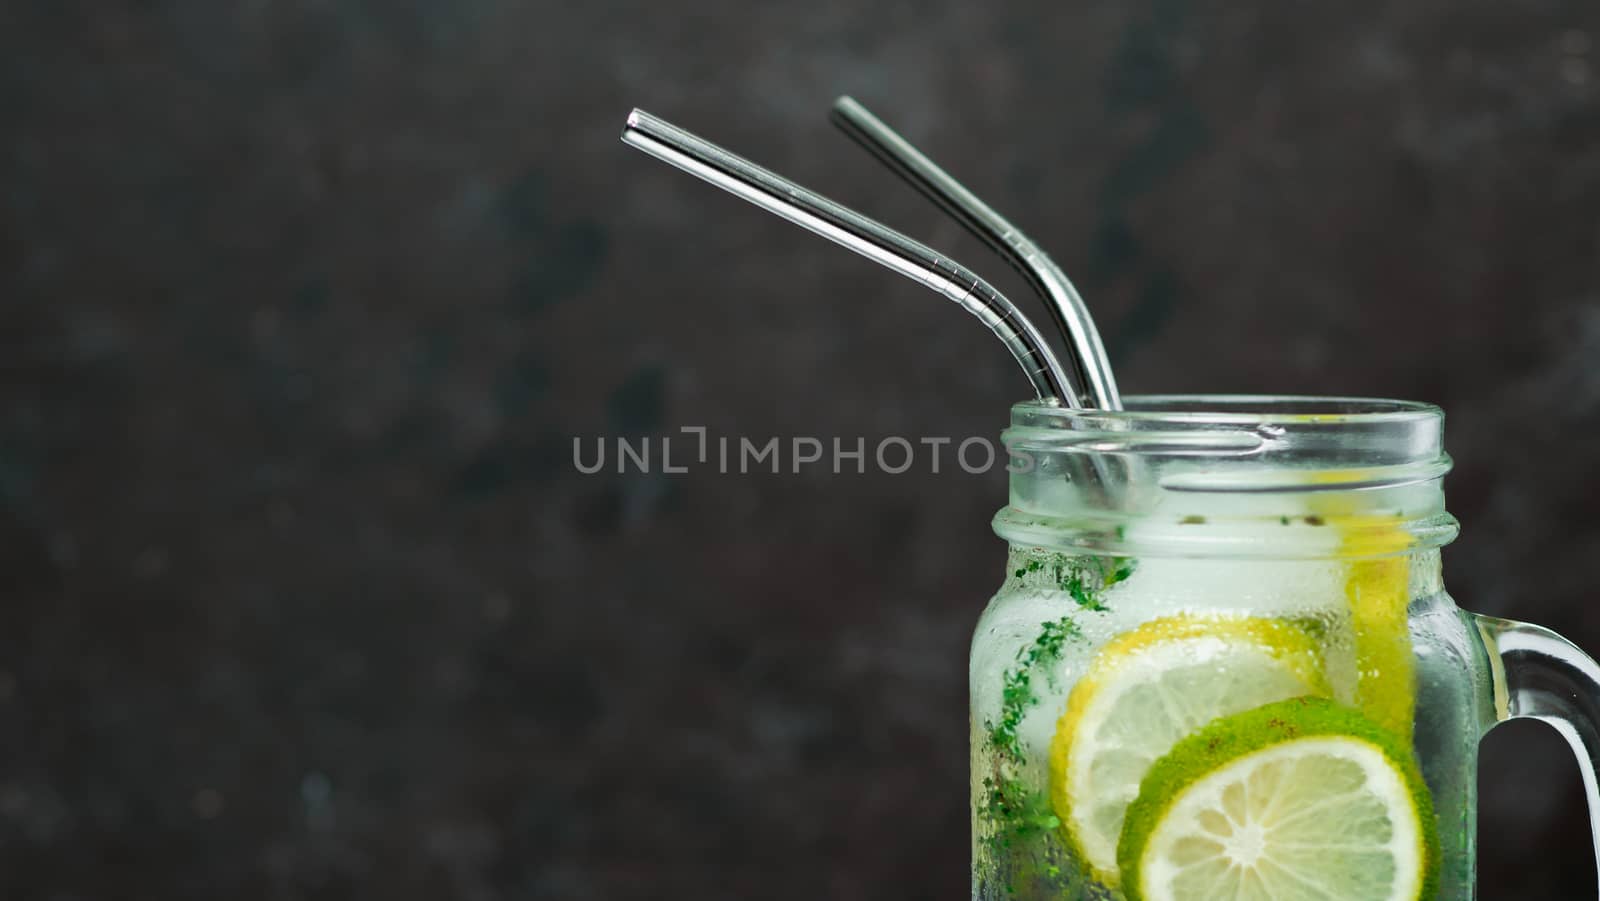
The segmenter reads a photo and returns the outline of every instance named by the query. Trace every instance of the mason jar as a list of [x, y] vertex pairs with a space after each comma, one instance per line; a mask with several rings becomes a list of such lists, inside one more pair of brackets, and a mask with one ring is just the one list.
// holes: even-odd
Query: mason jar
[[1016, 405], [1004, 442], [1010, 454], [1010, 503], [994, 517], [994, 530], [1010, 544], [1004, 580], [977, 623], [971, 651], [972, 896], [976, 899], [1463, 899], [1473, 897], [1477, 747], [1486, 729], [1513, 716], [1533, 716], [1556, 723], [1578, 752], [1593, 806], [1599, 668], [1573, 645], [1544, 629], [1462, 612], [1441, 584], [1440, 551], [1458, 532], [1444, 505], [1443, 414], [1426, 403], [1351, 398], [1170, 396], [1129, 398], [1126, 411], [1074, 410], [1033, 402]]

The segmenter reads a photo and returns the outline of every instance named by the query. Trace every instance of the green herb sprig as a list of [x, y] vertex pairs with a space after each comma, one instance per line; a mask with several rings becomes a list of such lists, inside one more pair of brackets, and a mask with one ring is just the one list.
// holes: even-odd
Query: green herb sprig
[[[985, 792], [981, 808], [991, 827], [985, 841], [992, 856], [998, 859], [1005, 850], [1035, 837], [1052, 833], [1061, 826], [1045, 792], [1030, 787], [1021, 777], [1025, 766], [1025, 751], [1017, 731], [1028, 711], [1039, 703], [1034, 680], [1040, 676], [1053, 682], [1056, 668], [1069, 642], [1083, 639], [1083, 632], [1071, 614], [1042, 624], [1039, 636], [1018, 652], [1015, 665], [1004, 673], [999, 720], [984, 722], [988, 744], [994, 755], [993, 773], [982, 781]], [[1084, 611], [1107, 611], [1101, 599], [1104, 590], [1131, 577], [1137, 564], [1132, 558], [1051, 556], [1031, 559], [1013, 572], [1017, 579], [1048, 570], [1049, 584], [1068, 595]], [[1052, 878], [1059, 876], [1059, 867], [1049, 863], [1044, 874]], [[1014, 894], [1016, 886], [1008, 884], [1008, 892]]]

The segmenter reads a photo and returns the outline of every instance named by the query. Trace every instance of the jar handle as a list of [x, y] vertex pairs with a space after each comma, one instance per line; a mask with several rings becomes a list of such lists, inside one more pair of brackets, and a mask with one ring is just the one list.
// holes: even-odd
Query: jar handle
[[1598, 867], [1600, 863], [1600, 796], [1597, 792], [1596, 772], [1600, 765], [1600, 664], [1567, 639], [1544, 627], [1470, 613], [1487, 648], [1493, 676], [1494, 718], [1486, 727], [1515, 718], [1537, 719], [1549, 724], [1565, 737], [1577, 757], [1587, 797], [1591, 831]]

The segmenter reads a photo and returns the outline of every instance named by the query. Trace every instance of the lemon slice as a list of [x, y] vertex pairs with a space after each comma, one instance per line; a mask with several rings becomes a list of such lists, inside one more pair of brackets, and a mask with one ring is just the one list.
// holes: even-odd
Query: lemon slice
[[1434, 896], [1438, 851], [1431, 799], [1406, 741], [1357, 712], [1323, 699], [1305, 698], [1271, 704], [1218, 721], [1181, 742], [1151, 768], [1138, 798], [1129, 808], [1119, 850], [1123, 889], [1129, 901], [1412, 901]]
[[1402, 527], [1399, 516], [1352, 515], [1335, 521], [1341, 535], [1341, 554], [1352, 557], [1345, 585], [1354, 636], [1357, 670], [1356, 700], [1361, 709], [1383, 726], [1407, 737], [1412, 733], [1415, 703], [1415, 668], [1408, 624], [1410, 585], [1410, 557], [1402, 555], [1415, 541]]
[[1259, 618], [1180, 616], [1153, 620], [1108, 642], [1097, 654], [1071, 692], [1052, 741], [1050, 760], [1051, 802], [1067, 842], [1095, 878], [1112, 887], [1118, 882], [1117, 846], [1127, 805], [1133, 801], [1150, 766], [1184, 737], [1217, 718], [1287, 698], [1330, 693], [1317, 643], [1299, 627], [1282, 621]]
[[[1351, 618], [1357, 674], [1354, 694], [1358, 708], [1385, 727], [1408, 737], [1412, 733], [1415, 708], [1415, 661], [1408, 625], [1408, 607], [1410, 599], [1410, 551], [1415, 541], [1402, 514], [1372, 513], [1369, 502], [1351, 492], [1337, 491], [1314, 496], [1312, 505], [1322, 522], [1331, 526], [1338, 540], [1337, 555], [1350, 560], [1344, 587]], [[1312, 474], [1313, 482], [1330, 483], [1356, 480], [1350, 470], [1328, 470]]]

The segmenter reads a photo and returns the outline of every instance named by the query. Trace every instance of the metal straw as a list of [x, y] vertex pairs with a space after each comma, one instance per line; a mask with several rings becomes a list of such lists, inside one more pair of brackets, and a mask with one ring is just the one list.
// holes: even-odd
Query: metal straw
[[1040, 399], [1062, 401], [1073, 407], [1080, 406], [1078, 390], [1036, 328], [1004, 295], [963, 266], [908, 237], [648, 113], [635, 109], [629, 116], [621, 139], [626, 143], [705, 180], [760, 207], [854, 251], [953, 300], [983, 321], [1004, 343], [1024, 370]]
[[850, 96], [842, 96], [833, 104], [832, 119], [840, 128], [991, 247], [1024, 276], [1048, 308], [1066, 342], [1075, 377], [1071, 382], [1087, 390], [1079, 399], [1084, 406], [1118, 411], [1123, 406], [1101, 338], [1085, 303], [1057, 264], [1035, 243]]

